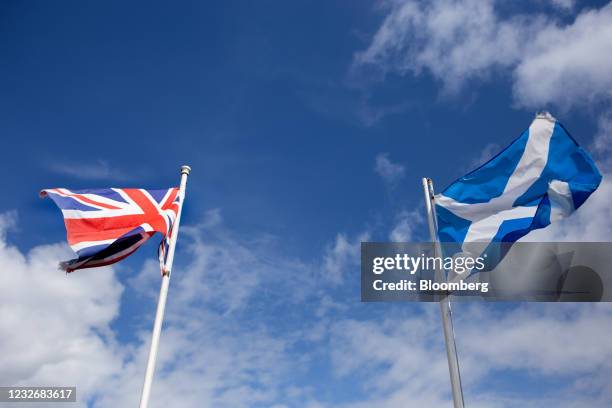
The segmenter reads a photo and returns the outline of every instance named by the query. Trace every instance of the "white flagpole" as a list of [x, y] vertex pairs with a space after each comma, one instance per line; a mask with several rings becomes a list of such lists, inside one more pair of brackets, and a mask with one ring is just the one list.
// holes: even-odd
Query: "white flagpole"
[[[454, 408], [464, 408], [464, 401], [457, 353], [453, 328], [450, 298], [444, 294], [440, 301], [440, 309], [444, 334], [451, 384], [454, 406]], [[434, 200], [434, 193], [432, 179], [424, 178], [422, 180], [424, 191], [429, 230], [431, 240], [434, 244], [435, 256], [441, 256], [441, 250], [437, 232], [437, 220], [433, 204]]]
[[175, 222], [172, 229], [166, 261], [164, 268], [153, 329], [145, 376], [140, 403], [140, 408], [147, 408], [150, 396], [152, 382], [155, 369], [156, 359], [165, 309], [166, 302], [174, 256], [176, 243], [178, 235], [183, 203], [184, 203], [186, 183], [191, 170], [189, 166], [185, 165], [181, 167], [181, 176], [179, 192], [179, 206]]

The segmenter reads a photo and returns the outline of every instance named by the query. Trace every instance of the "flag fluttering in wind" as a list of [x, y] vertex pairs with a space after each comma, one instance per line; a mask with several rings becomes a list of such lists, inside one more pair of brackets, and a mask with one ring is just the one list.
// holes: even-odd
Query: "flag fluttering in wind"
[[[488, 268], [492, 269], [504, 256], [510, 245], [495, 244], [502, 242], [514, 242], [536, 229], [544, 228], [554, 221], [567, 217], [583, 204], [598, 187], [602, 178], [594, 162], [587, 152], [581, 148], [560, 123], [548, 113], [541, 113], [536, 116], [530, 127], [505, 149], [480, 167], [455, 181], [438, 195], [434, 195], [431, 179], [423, 178], [423, 184], [431, 238], [437, 251], [442, 251], [438, 242], [455, 243], [461, 252], [484, 251], [483, 255], [492, 254], [487, 259]], [[464, 408], [463, 394], [453, 329], [449, 296], [444, 296], [440, 302], [454, 406], [458, 408]], [[453, 244], [444, 247], [453, 248]]]
[[61, 210], [65, 221], [68, 243], [77, 254], [77, 258], [60, 263], [60, 267], [68, 272], [80, 269], [108, 265], [119, 261], [130, 255], [156, 233], [160, 233], [163, 237], [160, 245], [159, 254], [162, 270], [173, 225], [177, 217], [180, 201], [178, 187], [161, 190], [127, 189], [116, 188], [83, 190], [70, 190], [63, 188], [41, 190], [41, 196], [51, 198]]
[[121, 260], [133, 253], [150, 238], [158, 232], [163, 237], [159, 249], [159, 256], [162, 275], [159, 295], [140, 403], [140, 408], [148, 408], [165, 308], [185, 194], [188, 175], [192, 172], [190, 166], [182, 165], [181, 172], [180, 187], [161, 190], [129, 189], [116, 188], [81, 190], [69, 190], [64, 188], [46, 189], [40, 192], [41, 197], [50, 197], [61, 210], [65, 221], [68, 243], [77, 254], [78, 258], [60, 263], [60, 267], [67, 272], [85, 268], [90, 268], [112, 264]]
[[514, 242], [533, 230], [543, 228], [555, 221], [567, 217], [583, 204], [598, 187], [602, 177], [594, 162], [587, 152], [581, 148], [560, 123], [548, 113], [542, 113], [537, 115], [528, 129], [503, 151], [477, 169], [460, 178], [435, 197], [439, 239], [443, 242], [472, 243]]

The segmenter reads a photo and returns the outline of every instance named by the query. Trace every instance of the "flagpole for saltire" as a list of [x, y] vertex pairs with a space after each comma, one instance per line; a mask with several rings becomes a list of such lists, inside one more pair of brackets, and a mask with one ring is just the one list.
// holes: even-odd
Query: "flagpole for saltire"
[[181, 176], [179, 192], [179, 207], [177, 213], [176, 219], [172, 228], [172, 234], [170, 238], [169, 246], [163, 273], [156, 313], [153, 329], [145, 376], [140, 403], [140, 408], [147, 408], [150, 396], [151, 388], [155, 367], [158, 348], [162, 326], [167, 296], [176, 245], [179, 229], [183, 203], [184, 203], [187, 178], [191, 170], [189, 166], [185, 165], [181, 167]]
[[[454, 408], [464, 408], [464, 401], [456, 346], [453, 327], [450, 300], [448, 296], [444, 295], [439, 302], [445, 341], [451, 384]], [[437, 232], [437, 220], [433, 203], [434, 201], [434, 193], [432, 179], [424, 178], [422, 180], [424, 191], [429, 230], [431, 240], [434, 245], [435, 256], [441, 256], [441, 250]]]

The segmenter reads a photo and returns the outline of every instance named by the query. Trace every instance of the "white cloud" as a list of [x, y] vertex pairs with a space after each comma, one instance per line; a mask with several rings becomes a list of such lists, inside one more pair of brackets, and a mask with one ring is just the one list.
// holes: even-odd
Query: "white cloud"
[[389, 235], [389, 240], [393, 242], [405, 242], [416, 241], [418, 233], [417, 231], [424, 228], [424, 220], [423, 213], [424, 209], [414, 209], [416, 210], [408, 211], [404, 210], [399, 213], [396, 218], [396, 222]]
[[612, 45], [612, 5], [610, 4], [600, 9], [584, 11], [578, 15], [573, 23], [568, 25], [548, 24], [540, 28], [536, 36], [531, 40], [514, 72], [515, 83], [514, 88], [515, 99], [522, 105], [529, 107], [540, 107], [554, 105], [566, 108], [577, 106], [586, 107], [601, 100], [608, 100], [612, 95], [612, 60], [609, 56]]
[[361, 242], [369, 241], [369, 233], [364, 232], [350, 241], [345, 234], [341, 233], [337, 234], [335, 242], [332, 246], [328, 247], [323, 260], [323, 268], [324, 277], [333, 283], [338, 284], [344, 281], [345, 275], [348, 269], [352, 267], [358, 270], [358, 263], [360, 258], [359, 254], [360, 252]]
[[[547, 304], [522, 306], [508, 313], [500, 314], [489, 307], [465, 307], [463, 311], [465, 317], [458, 323], [461, 327], [457, 333], [461, 340], [462, 350], [489, 368], [504, 369], [524, 369], [538, 375], [569, 375], [579, 378], [583, 375], [612, 370], [612, 344], [606, 341], [607, 335], [612, 319], [612, 308], [607, 304]], [[482, 327], [487, 327], [487, 336], [482, 335]], [[466, 318], [470, 315], [478, 319]]]
[[[282, 398], [284, 380], [291, 363], [287, 356], [287, 339], [276, 338], [262, 329], [250, 329], [234, 323], [226, 317], [205, 311], [201, 308], [196, 309], [170, 303], [169, 312], [162, 337], [150, 407], [157, 408], [170, 406], [179, 408], [194, 407], [248, 407], [254, 404], [272, 405], [275, 401]], [[106, 408], [137, 405], [141, 388], [148, 344], [144, 342], [135, 352], [134, 357], [106, 386], [105, 391], [95, 407]], [[147, 338], [150, 333], [142, 333]]]
[[[249, 303], [261, 287], [272, 281], [279, 285], [286, 284], [291, 289], [295, 301], [301, 300], [309, 288], [313, 272], [312, 266], [282, 254], [278, 247], [278, 241], [273, 237], [262, 233], [246, 238], [239, 237], [225, 226], [220, 211], [214, 210], [207, 213], [202, 224], [181, 228], [183, 243], [186, 249], [186, 258], [190, 260], [183, 268], [183, 280], [176, 284], [180, 302], [189, 305], [197, 305], [206, 304], [225, 314], [241, 310]], [[291, 281], [287, 280], [286, 276], [291, 276]]]
[[[270, 406], [304, 398], [304, 391], [289, 373], [300, 373], [307, 357], [291, 354], [291, 349], [297, 340], [293, 335], [280, 335], [270, 332], [277, 328], [270, 323], [263, 310], [267, 308], [286, 307], [304, 300], [316, 283], [312, 278], [314, 269], [277, 251], [275, 239], [263, 235], [243, 241], [224, 226], [220, 211], [214, 209], [206, 214], [201, 224], [182, 228], [180, 259], [190, 260], [176, 265], [173, 274], [152, 397], [152, 408], [171, 406], [179, 408], [198, 407], [238, 408], [256, 406]], [[140, 341], [122, 370], [110, 381], [96, 407], [132, 406], [137, 404], [146, 358], [150, 333], [146, 330], [139, 333]], [[159, 282], [159, 271], [154, 262], [147, 263], [139, 275], [131, 283], [145, 289], [149, 298], [155, 296]], [[297, 390], [302, 390], [302, 397], [291, 397]], [[144, 284], [148, 279], [157, 285]]]
[[387, 184], [393, 185], [400, 181], [405, 175], [406, 170], [404, 166], [398, 163], [392, 162], [389, 158], [389, 153], [379, 153], [376, 157], [374, 170], [376, 171]]
[[604, 159], [604, 165], [608, 166], [610, 165], [609, 154], [612, 148], [612, 110], [609, 110], [600, 115], [598, 122], [598, 129], [594, 141], [594, 150], [600, 157]]
[[6, 233], [10, 230], [16, 229], [17, 223], [17, 211], [10, 211], [0, 214], [0, 245], [4, 247], [6, 240]]
[[49, 163], [48, 168], [52, 171], [56, 173], [65, 175], [79, 179], [94, 180], [114, 180], [123, 181], [131, 179], [131, 176], [124, 171], [116, 167], [110, 165], [107, 161], [101, 160], [98, 160], [86, 163], [64, 162]]
[[568, 11], [572, 10], [575, 6], [575, 0], [545, 0], [548, 1], [555, 7]]
[[4, 385], [41, 385], [78, 386], [79, 406], [84, 406], [84, 398], [91, 397], [99, 391], [113, 374], [120, 370], [122, 362], [122, 352], [117, 346], [110, 324], [118, 314], [122, 287], [118, 282], [112, 269], [102, 268], [92, 272], [67, 275], [57, 269], [58, 260], [70, 257], [70, 249], [64, 245], [50, 245], [37, 247], [23, 255], [17, 248], [6, 243], [5, 228], [14, 223], [14, 213], [0, 216], [0, 263], [2, 267], [2, 284], [0, 288], [0, 353], [3, 357], [0, 373], [0, 383]]
[[[606, 380], [612, 372], [612, 346], [606, 341], [608, 328], [612, 323], [612, 309], [606, 304], [534, 304], [511, 307], [504, 311], [490, 304], [471, 304], [463, 303], [455, 306], [455, 327], [466, 402], [468, 406], [509, 408], [522, 406], [539, 407], [607, 407], [612, 401], [612, 393]], [[415, 313], [390, 316], [376, 320], [344, 320], [336, 322], [331, 333], [330, 352], [337, 375], [349, 381], [358, 377], [364, 378], [358, 384], [366, 400], [340, 406], [353, 408], [370, 407], [397, 408], [404, 407], [407, 400], [419, 407], [450, 406], [448, 370], [437, 304], [426, 304]], [[508, 373], [542, 381], [561, 381], [564, 385], [551, 393], [543, 392], [536, 395], [495, 389], [491, 377], [502, 378]]]
[[[290, 258], [277, 249], [274, 239], [264, 236], [242, 241], [225, 227], [219, 211], [211, 211], [200, 226], [186, 227], [178, 260], [192, 258], [192, 262], [178, 262], [173, 275], [152, 400], [152, 408], [287, 406], [295, 407], [402, 408], [409, 401], [424, 408], [450, 405], [447, 368], [437, 304], [414, 305], [361, 316], [363, 307], [325, 287], [316, 263], [306, 265]], [[133, 329], [138, 341], [119, 344], [110, 325], [118, 314], [122, 289], [112, 268], [82, 271], [67, 276], [56, 269], [57, 261], [70, 255], [66, 245], [41, 246], [25, 254], [1, 240], [0, 253], [6, 285], [1, 286], [0, 351], [4, 357], [0, 380], [3, 384], [57, 384], [58, 379], [78, 386], [79, 398], [95, 400], [90, 406], [101, 408], [136, 406], [141, 387], [160, 272], [155, 266], [130, 282], [142, 286], [149, 311]], [[612, 349], [605, 341], [605, 330], [612, 325], [612, 311], [605, 305], [531, 305], [505, 311], [483, 305], [464, 305], [455, 308], [457, 338], [468, 400], [478, 407], [553, 406], [608, 406], [612, 398], [606, 389], [611, 371]], [[562, 379], [572, 392], [535, 401], [519, 396], [498, 395], [485, 388], [489, 377], [507, 369], [528, 377], [532, 372], [545, 379]], [[360, 241], [368, 238], [365, 233], [352, 239], [340, 234], [322, 262], [336, 272], [333, 279], [343, 281], [349, 268], [357, 268]], [[320, 359], [330, 359], [333, 369], [331, 381], [350, 382], [354, 392], [364, 394], [363, 400], [328, 401], [317, 382], [302, 374], [314, 370], [321, 375]], [[293, 307], [300, 310], [293, 330], [277, 326], [275, 315], [267, 316], [268, 311]], [[15, 216], [0, 216], [0, 225], [13, 225]], [[239, 288], [243, 275], [247, 286]]]
[[405, 407], [408, 400], [411, 405], [422, 407], [449, 406], [451, 403], [447, 394], [448, 386], [448, 370], [443, 342], [440, 341], [440, 329], [436, 314], [437, 305], [430, 304], [412, 316], [392, 317], [373, 320], [359, 320], [349, 319], [336, 322], [331, 332], [330, 351], [336, 375], [350, 380], [354, 376], [363, 376], [358, 389], [366, 395], [365, 400], [354, 403], [340, 405], [353, 408], [364, 407]]
[[409, 73], [419, 76], [425, 69], [441, 82], [447, 92], [455, 92], [461, 89], [469, 79], [489, 76], [492, 68], [510, 67], [519, 61], [525, 42], [537, 28], [539, 19], [525, 16], [510, 19], [506, 21], [500, 19], [496, 13], [494, 0], [436, 0], [432, 2], [408, 1], [387, 2], [390, 10], [383, 23], [374, 36], [370, 45], [365, 51], [356, 54], [355, 61], [357, 65], [374, 65], [385, 71], [396, 71], [402, 74]]
[[[431, 2], [406, 0], [388, 2], [389, 12], [366, 50], [355, 55], [356, 66], [373, 66], [388, 71], [418, 75], [426, 71], [443, 84], [445, 92], [459, 92], [470, 80], [491, 78], [497, 71], [511, 73], [514, 79], [514, 98], [520, 106], [537, 109], [552, 105], [566, 109], [610, 98], [612, 86], [612, 61], [608, 56], [612, 43], [612, 4], [599, 9], [582, 11], [572, 23], [563, 23], [553, 15], [518, 14], [502, 17], [496, 9], [497, 3], [493, 0], [435, 0]], [[552, 3], [570, 9], [572, 1], [559, 0]]]
[[[194, 259], [192, 263], [176, 265], [161, 344], [151, 407], [249, 407], [255, 404], [271, 405], [284, 397], [284, 383], [294, 386], [287, 371], [298, 372], [302, 363], [300, 357], [289, 358], [287, 350], [295, 340], [289, 336], [281, 337], [273, 335], [265, 324], [244, 323], [245, 305], [253, 306], [264, 300], [252, 298], [265, 287], [264, 282], [296, 274], [287, 287], [300, 282], [301, 266], [289, 268], [294, 263], [279, 255], [273, 255], [273, 246], [268, 242], [242, 243], [223, 230], [218, 212], [211, 212], [204, 222], [206, 233], [196, 227], [186, 228], [182, 243]], [[111, 267], [86, 270], [67, 275], [57, 269], [58, 260], [71, 256], [67, 245], [51, 245], [36, 247], [26, 254], [6, 243], [5, 229], [15, 224], [13, 213], [0, 215], [0, 261], [3, 273], [0, 289], [0, 352], [3, 356], [0, 383], [4, 385], [77, 385], [79, 406], [110, 407], [137, 405], [141, 389], [159, 278], [159, 268], [145, 266], [141, 276], [130, 281], [136, 285], [149, 282], [141, 288], [150, 310], [133, 330], [139, 341], [119, 344], [111, 324], [118, 315], [123, 288]], [[300, 290], [286, 291], [299, 300]]]

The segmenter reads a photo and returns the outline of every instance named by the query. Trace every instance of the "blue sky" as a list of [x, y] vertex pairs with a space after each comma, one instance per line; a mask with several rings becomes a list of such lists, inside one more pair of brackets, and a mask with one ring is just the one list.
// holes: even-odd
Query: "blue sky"
[[[55, 270], [56, 262], [70, 257], [60, 214], [50, 201], [38, 199], [38, 190], [51, 187], [165, 187], [178, 184], [180, 164], [192, 166], [162, 348], [152, 407], [378, 407], [451, 405], [441, 330], [435, 304], [359, 304], [359, 241], [425, 238], [420, 177], [432, 177], [438, 190], [502, 148], [527, 127], [538, 109], [549, 109], [598, 160], [605, 178], [612, 130], [612, 60], [605, 54], [612, 46], [612, 7], [604, 1], [545, 0], [507, 4], [492, 0], [437, 0], [431, 3], [395, 0], [386, 2], [179, 2], [4, 2], [0, 9], [0, 124], [4, 144], [1, 166], [6, 193], [0, 206], [1, 258], [8, 262], [0, 307], [28, 321], [21, 329], [7, 319], [0, 326], [2, 355], [14, 355], [0, 382], [26, 384], [54, 382], [63, 376], [80, 386], [83, 407], [131, 406], [138, 397], [159, 280], [153, 242], [119, 265], [65, 276]], [[457, 306], [457, 338], [469, 406], [610, 406], [612, 392], [608, 385], [612, 348], [601, 341], [612, 329], [612, 310], [604, 305], [462, 305]], [[611, 188], [605, 181], [600, 193], [569, 222], [544, 233], [543, 238], [610, 240], [612, 217], [607, 204]], [[34, 350], [21, 359], [24, 341]]]

